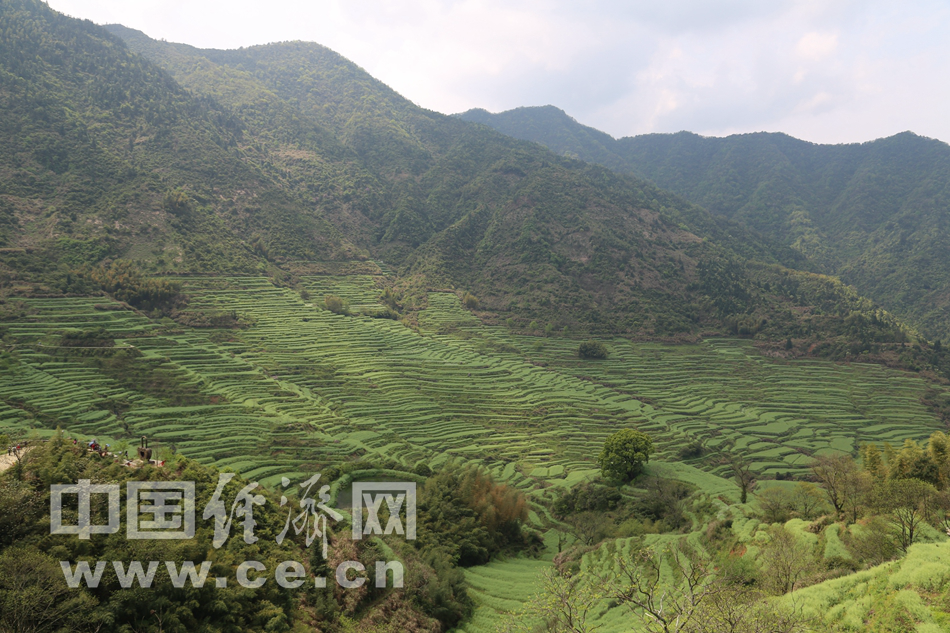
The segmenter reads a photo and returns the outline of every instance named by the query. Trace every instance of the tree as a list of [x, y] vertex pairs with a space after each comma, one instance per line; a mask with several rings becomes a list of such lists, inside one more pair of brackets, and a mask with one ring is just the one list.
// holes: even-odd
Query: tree
[[609, 355], [607, 348], [600, 342], [591, 339], [581, 343], [578, 348], [577, 355], [583, 359], [606, 359]]
[[[649, 631], [659, 633], [678, 633], [689, 631], [704, 602], [725, 589], [724, 579], [715, 576], [709, 556], [682, 538], [664, 550], [631, 545], [631, 557], [622, 556], [614, 544], [605, 548], [604, 554], [617, 560], [617, 571], [603, 580], [609, 596], [619, 604], [629, 606], [641, 620]], [[669, 578], [662, 571], [665, 566], [670, 572]]]
[[835, 455], [823, 455], [816, 457], [811, 470], [826, 493], [833, 507], [836, 514], [840, 514], [847, 501], [847, 496], [854, 486], [848, 482], [860, 469], [849, 455], [837, 454]]
[[644, 433], [630, 429], [622, 429], [608, 437], [598, 458], [598, 463], [605, 478], [628, 483], [642, 472], [644, 464], [648, 462], [653, 450], [653, 444], [651, 438]]
[[733, 582], [722, 591], [712, 593], [703, 603], [693, 620], [685, 629], [689, 633], [798, 633], [805, 630], [805, 622], [800, 611], [769, 602], [766, 594], [748, 585]]
[[793, 490], [792, 497], [794, 508], [801, 518], [806, 519], [811, 519], [820, 514], [825, 509], [827, 509], [827, 503], [821, 489], [814, 484], [809, 482], [798, 482]]
[[802, 579], [815, 570], [816, 562], [812, 549], [809, 545], [783, 526], [775, 526], [769, 531], [770, 541], [763, 547], [758, 559], [766, 585], [774, 594], [785, 594], [795, 589]]
[[857, 523], [861, 510], [865, 507], [869, 494], [874, 486], [874, 477], [870, 472], [857, 469], [847, 471], [842, 481], [843, 503], [843, 508], [846, 517], [852, 523]]
[[938, 502], [937, 490], [929, 483], [915, 479], [892, 479], [877, 483], [873, 492], [872, 503], [880, 511], [887, 512], [898, 543], [905, 553], [919, 536], [920, 528], [933, 514]]
[[739, 456], [730, 456], [728, 460], [734, 475], [734, 477], [740, 489], [740, 503], [745, 504], [748, 499], [748, 494], [754, 486], [756, 474], [751, 469], [751, 465]]
[[97, 630], [103, 624], [94, 622], [93, 610], [97, 601], [83, 589], [69, 589], [63, 579], [63, 575], [58, 563], [32, 546], [18, 545], [7, 549], [0, 556], [0, 631], [41, 632]]
[[479, 302], [478, 298], [469, 292], [465, 292], [462, 299], [462, 303], [466, 308], [474, 310], [479, 308]]
[[890, 523], [885, 517], [875, 516], [862, 526], [860, 532], [852, 533], [847, 544], [849, 550], [856, 559], [864, 561], [871, 565], [878, 565], [893, 559], [898, 553], [898, 547], [893, 537]]
[[554, 568], [549, 568], [543, 574], [541, 591], [531, 602], [525, 612], [505, 623], [500, 630], [506, 633], [532, 633], [538, 630], [532, 621], [539, 618], [543, 623], [543, 630], [552, 633], [592, 633], [602, 626], [586, 622], [595, 614], [602, 596], [599, 590], [584, 573], [575, 574], [563, 573]]
[[586, 511], [571, 515], [567, 518], [567, 522], [571, 527], [574, 533], [585, 545], [590, 546], [603, 539], [606, 533], [606, 524], [602, 517], [598, 514], [593, 512]]
[[880, 478], [886, 476], [886, 469], [880, 449], [874, 443], [863, 447], [862, 451], [863, 465], [865, 470], [872, 474], [873, 477]]
[[616, 542], [605, 546], [598, 553], [611, 563], [609, 567], [615, 570], [601, 580], [607, 597], [631, 609], [651, 633], [797, 633], [803, 630], [803, 619], [800, 613], [768, 602], [766, 595], [713, 561], [709, 554], [681, 538], [663, 550], [644, 547], [641, 541], [633, 541], [630, 556], [621, 554]]
[[794, 500], [792, 494], [784, 488], [775, 486], [766, 489], [757, 494], [757, 500], [763, 512], [763, 518], [766, 523], [783, 523], [790, 518], [794, 507]]

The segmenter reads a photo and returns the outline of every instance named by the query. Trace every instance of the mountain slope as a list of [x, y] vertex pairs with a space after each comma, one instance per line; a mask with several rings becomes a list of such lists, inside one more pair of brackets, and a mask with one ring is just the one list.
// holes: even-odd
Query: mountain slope
[[15, 252], [5, 254], [5, 270], [47, 269], [57, 261], [73, 266], [120, 254], [147, 262], [157, 270], [252, 270], [260, 259], [251, 246], [255, 239], [273, 244], [275, 253], [298, 258], [353, 256], [357, 252], [321, 214], [298, 203], [273, 177], [242, 157], [243, 123], [213, 102], [188, 93], [157, 67], [127, 50], [121, 41], [94, 25], [62, 16], [39, 2], [4, 0], [0, 6], [0, 28], [5, 34], [0, 43], [0, 206], [5, 221], [2, 240], [7, 248], [39, 249], [41, 258]]
[[689, 133], [644, 135], [617, 140], [581, 125], [553, 106], [539, 108], [522, 108], [494, 115], [481, 110], [466, 111], [460, 118], [485, 124], [516, 137], [544, 144], [557, 152], [645, 177], [693, 202], [799, 251], [822, 270], [853, 284], [892, 311], [919, 325], [931, 336], [946, 337], [950, 330], [950, 148], [945, 143], [907, 133], [863, 144], [827, 146], [809, 143], [781, 134], [750, 134], [710, 139]]
[[230, 51], [207, 51], [152, 41], [137, 31], [113, 27], [132, 49], [101, 27], [67, 18], [32, 0], [2, 0], [4, 38], [3, 147], [5, 238], [13, 249], [0, 254], [9, 285], [32, 282], [34, 290], [73, 291], [71, 269], [117, 257], [136, 260], [147, 271], [210, 272], [263, 270], [294, 284], [293, 261], [377, 257], [397, 266], [401, 277], [394, 282], [410, 309], [422, 305], [429, 288], [456, 288], [480, 295], [485, 319], [511, 318], [516, 325], [658, 335], [722, 331], [769, 336], [860, 337], [862, 342], [903, 340], [907, 335], [898, 323], [837, 282], [781, 268], [794, 259], [765, 240], [640, 179], [556, 155], [539, 146], [415, 106], [347, 60], [319, 45], [295, 42]]
[[[639, 180], [605, 172], [418, 107], [333, 52], [315, 44], [292, 42], [227, 51], [207, 50], [155, 41], [125, 27], [108, 26], [132, 47], [159, 64], [182, 83], [241, 113], [248, 103], [277, 97], [314, 125], [331, 131], [383, 189], [380, 199], [387, 207], [365, 211], [366, 222], [375, 226], [376, 253], [401, 265], [408, 282], [433, 287], [460, 286], [476, 292], [490, 310], [539, 317], [558, 325], [599, 324], [617, 330], [652, 328], [662, 332], [690, 330], [703, 322], [705, 294], [697, 286], [699, 263], [727, 258], [738, 263], [748, 258], [774, 263], [799, 264], [804, 260], [790, 249], [781, 248]], [[757, 302], [769, 313], [776, 298], [762, 290]], [[279, 134], [275, 123], [260, 132], [271, 138]]]

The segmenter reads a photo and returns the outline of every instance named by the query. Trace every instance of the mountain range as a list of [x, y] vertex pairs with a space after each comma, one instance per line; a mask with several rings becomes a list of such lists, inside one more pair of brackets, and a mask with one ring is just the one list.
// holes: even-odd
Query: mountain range
[[481, 123], [514, 137], [540, 143], [556, 153], [603, 165], [617, 172], [635, 174], [679, 195], [721, 217], [730, 219], [802, 254], [818, 271], [837, 276], [932, 337], [947, 337], [950, 328], [950, 145], [908, 132], [862, 144], [820, 145], [773, 133], [742, 134], [722, 138], [704, 137], [693, 133], [653, 134], [618, 139], [581, 124], [554, 106], [520, 108], [496, 114], [474, 109], [458, 116], [465, 120]]
[[[477, 295], [484, 321], [508, 320], [518, 327], [663, 336], [717, 331], [765, 336], [774, 339], [843, 337], [863, 343], [906, 340], [914, 331], [838, 280], [821, 273], [857, 260], [834, 251], [824, 227], [782, 230], [751, 218], [752, 211], [730, 213], [679, 184], [715, 168], [711, 158], [688, 172], [654, 149], [616, 153], [627, 144], [574, 124], [571, 144], [606, 148], [625, 162], [609, 161], [551, 145], [553, 150], [414, 105], [349, 61], [318, 44], [290, 42], [232, 50], [207, 50], [159, 41], [122, 26], [101, 27], [61, 15], [36, 0], [2, 0], [0, 56], [0, 247], [0, 271], [7, 285], [31, 288], [33, 292], [71, 292], [72, 270], [118, 258], [129, 260], [148, 274], [231, 272], [264, 273], [293, 284], [292, 262], [376, 259], [397, 273], [394, 285], [409, 309], [422, 303], [427, 289], [455, 289]], [[878, 301], [933, 332], [943, 322], [938, 314]], [[637, 156], [656, 156], [654, 172], [631, 174]], [[886, 272], [867, 291], [877, 297], [900, 272]], [[919, 229], [905, 222], [904, 244], [920, 244]], [[749, 195], [750, 203], [786, 209], [783, 202]], [[939, 298], [940, 286], [936, 282], [914, 305]], [[743, 179], [732, 196], [738, 201], [752, 185]], [[801, 247], [817, 231], [816, 245]]]

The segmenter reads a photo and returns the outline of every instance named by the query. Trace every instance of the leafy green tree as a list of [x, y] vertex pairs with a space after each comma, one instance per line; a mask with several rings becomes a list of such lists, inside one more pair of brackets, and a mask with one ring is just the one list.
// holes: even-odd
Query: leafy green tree
[[649, 458], [653, 451], [652, 439], [646, 434], [632, 429], [622, 429], [608, 437], [598, 458], [598, 463], [605, 478], [625, 482], [630, 481], [642, 473], [644, 464], [648, 462]]
[[605, 359], [608, 357], [609, 353], [605, 345], [598, 341], [592, 340], [588, 340], [583, 342], [579, 345], [577, 353], [580, 358], [587, 359]]
[[83, 589], [69, 589], [63, 579], [62, 572], [57, 561], [30, 545], [21, 545], [6, 549], [0, 556], [0, 631], [46, 632], [63, 631], [92, 631], [103, 625], [94, 621], [90, 616], [96, 604], [96, 599]]

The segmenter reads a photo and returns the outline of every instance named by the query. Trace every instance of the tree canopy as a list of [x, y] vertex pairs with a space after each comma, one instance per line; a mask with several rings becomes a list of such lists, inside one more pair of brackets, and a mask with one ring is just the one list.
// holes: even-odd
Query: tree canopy
[[626, 482], [630, 481], [642, 473], [644, 464], [648, 462], [653, 450], [652, 440], [647, 434], [631, 429], [622, 429], [608, 437], [598, 459], [604, 478]]

